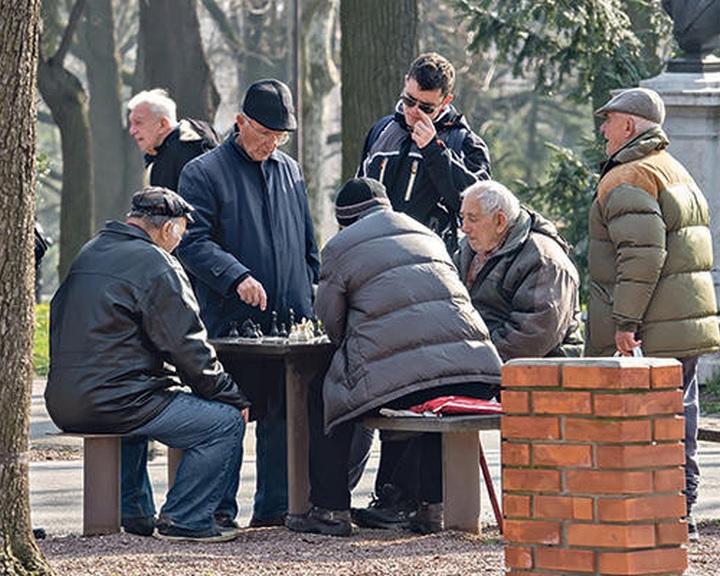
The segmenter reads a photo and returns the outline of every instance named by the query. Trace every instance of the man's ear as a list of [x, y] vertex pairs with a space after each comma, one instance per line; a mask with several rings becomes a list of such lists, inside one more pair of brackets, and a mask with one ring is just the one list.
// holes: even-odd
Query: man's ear
[[502, 233], [506, 230], [508, 224], [507, 217], [504, 212], [498, 211], [495, 215], [494, 220], [496, 225], [499, 232]]

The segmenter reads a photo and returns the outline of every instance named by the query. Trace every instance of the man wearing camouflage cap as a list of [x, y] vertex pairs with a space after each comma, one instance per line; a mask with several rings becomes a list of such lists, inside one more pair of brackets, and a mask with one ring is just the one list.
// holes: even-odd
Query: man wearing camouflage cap
[[594, 113], [605, 119], [599, 128], [606, 140], [607, 157], [589, 215], [589, 270], [591, 282], [586, 345], [586, 356], [632, 355], [637, 349], [647, 356], [676, 358], [682, 363], [685, 417], [686, 495], [689, 534], [693, 540], [699, 536], [690, 512], [696, 500], [699, 475], [697, 460], [698, 406], [697, 362], [700, 355], [717, 351], [720, 342], [714, 286], [710, 271], [713, 262], [708, 203], [688, 171], [666, 151], [669, 141], [661, 126], [665, 116], [664, 102], [655, 91], [634, 87], [618, 94]]

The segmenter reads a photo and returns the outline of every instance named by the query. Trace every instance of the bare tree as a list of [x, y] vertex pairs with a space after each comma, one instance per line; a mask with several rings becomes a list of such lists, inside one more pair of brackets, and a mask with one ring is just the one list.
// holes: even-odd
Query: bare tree
[[196, 0], [147, 0], [140, 3], [140, 30], [139, 39], [142, 57], [141, 66], [142, 88], [162, 87], [168, 89], [178, 105], [180, 115], [194, 117], [212, 121], [215, 115], [220, 98], [215, 86], [203, 49], [196, 9]]
[[0, 531], [4, 540], [0, 553], [0, 572], [5, 575], [41, 575], [53, 573], [36, 544], [31, 531], [29, 499], [28, 440], [32, 376], [33, 313], [34, 295], [33, 233], [36, 120], [35, 97], [37, 67], [40, 0], [29, 0], [18, 3], [13, 0], [0, 0], [0, 88], [0, 130], [4, 152], [0, 157], [0, 261], [3, 271], [0, 287], [0, 379], [0, 401], [5, 408], [0, 423]]
[[130, 144], [137, 154], [136, 147], [125, 132], [122, 121], [123, 109], [119, 51], [116, 43], [115, 20], [115, 0], [94, 0], [86, 5], [82, 38], [83, 54], [86, 66], [88, 91], [90, 95], [89, 114], [92, 130], [95, 214], [95, 229], [101, 229], [106, 220], [121, 218], [127, 209], [131, 192], [125, 180], [125, 147]]
[[43, 4], [44, 36], [38, 68], [38, 87], [60, 130], [63, 163], [61, 208], [59, 277], [63, 278], [77, 252], [93, 233], [93, 215], [94, 209], [91, 135], [86, 92], [78, 78], [65, 68], [64, 61], [67, 55], [84, 6], [84, 0], [75, 0], [68, 23], [63, 29], [60, 22], [58, 0], [46, 0]]
[[302, 165], [316, 231], [319, 236], [318, 240], [321, 245], [331, 227], [330, 199], [323, 186], [322, 177], [325, 143], [328, 134], [323, 121], [326, 111], [326, 97], [340, 81], [339, 72], [334, 62], [331, 45], [335, 27], [339, 0], [313, 0], [306, 4], [303, 14], [302, 25], [303, 52], [302, 115]]
[[342, 41], [342, 123], [343, 155], [342, 168], [343, 180], [352, 176], [360, 159], [364, 139], [372, 124], [390, 112], [402, 89], [404, 75], [411, 61], [417, 54], [418, 13], [417, 0], [342, 0], [340, 14]]

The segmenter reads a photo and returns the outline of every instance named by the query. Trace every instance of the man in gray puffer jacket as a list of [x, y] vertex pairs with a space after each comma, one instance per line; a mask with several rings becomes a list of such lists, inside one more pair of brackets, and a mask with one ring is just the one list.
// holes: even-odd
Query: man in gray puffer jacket
[[[348, 227], [331, 239], [322, 252], [321, 276], [316, 299], [316, 313], [337, 350], [323, 382], [315, 382], [309, 396], [311, 509], [306, 516], [287, 519], [291, 530], [346, 536], [351, 532], [349, 509], [348, 461], [355, 420], [384, 406], [402, 409], [439, 396], [452, 395], [489, 399], [499, 390], [501, 361], [480, 316], [472, 306], [441, 239], [407, 215], [393, 212], [382, 184], [372, 179], [356, 178], [345, 184], [336, 198], [336, 215], [341, 227]], [[420, 484], [420, 505], [416, 518], [419, 529], [428, 528], [427, 518], [437, 519], [432, 526], [437, 529], [442, 504], [441, 449], [439, 434], [428, 434], [419, 440], [423, 445]]]

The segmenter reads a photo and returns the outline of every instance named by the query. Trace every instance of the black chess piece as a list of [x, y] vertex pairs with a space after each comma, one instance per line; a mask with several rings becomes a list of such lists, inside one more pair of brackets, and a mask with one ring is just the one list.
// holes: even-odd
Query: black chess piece
[[247, 319], [242, 325], [242, 329], [241, 333], [243, 337], [250, 338], [257, 338], [257, 331], [255, 325], [251, 319]]
[[281, 323], [280, 328], [279, 335], [284, 338], [288, 337], [288, 332], [286, 328], [285, 323]]
[[317, 319], [313, 319], [312, 321], [313, 327], [313, 334], [315, 337], [319, 337], [323, 335], [322, 329], [320, 325], [320, 323]]
[[271, 316], [272, 316], [272, 320], [271, 329], [269, 335], [269, 336], [274, 337], [276, 337], [280, 335], [280, 333], [277, 324], [277, 313], [276, 311], [272, 311]]
[[239, 337], [240, 335], [238, 328], [238, 323], [234, 321], [230, 323], [230, 327], [228, 333], [228, 337]]

